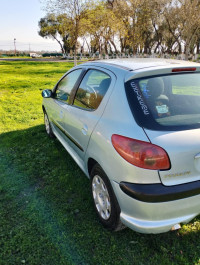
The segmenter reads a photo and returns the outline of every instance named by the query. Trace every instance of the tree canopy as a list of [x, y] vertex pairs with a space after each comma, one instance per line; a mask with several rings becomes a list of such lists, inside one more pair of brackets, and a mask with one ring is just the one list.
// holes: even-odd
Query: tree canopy
[[46, 18], [41, 18], [39, 25], [40, 29], [39, 34], [43, 37], [48, 37], [56, 39], [59, 43], [63, 53], [69, 52], [70, 46], [76, 55], [78, 38], [84, 38], [87, 42], [89, 51], [94, 52], [98, 51], [101, 54], [115, 53], [119, 52], [126, 53], [179, 53], [183, 52], [187, 55], [194, 52], [195, 48], [199, 53], [200, 29], [200, 0], [111, 0], [43, 0], [47, 14]]

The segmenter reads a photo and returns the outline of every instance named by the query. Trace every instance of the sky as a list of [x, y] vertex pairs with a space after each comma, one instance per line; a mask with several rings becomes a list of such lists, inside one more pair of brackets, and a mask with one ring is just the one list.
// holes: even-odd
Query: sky
[[50, 39], [45, 39], [39, 36], [38, 33], [39, 28], [38, 23], [41, 17], [44, 17], [46, 13], [42, 9], [42, 5], [39, 0], [0, 0], [1, 7], [0, 22], [0, 50], [14, 50], [14, 39], [16, 39], [16, 48], [18, 51], [22, 50], [47, 51], [51, 51], [55, 50], [59, 52], [61, 48], [57, 42]]

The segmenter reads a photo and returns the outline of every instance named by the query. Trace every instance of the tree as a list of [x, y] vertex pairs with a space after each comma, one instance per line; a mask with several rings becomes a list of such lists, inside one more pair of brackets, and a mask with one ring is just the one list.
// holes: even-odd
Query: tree
[[83, 32], [81, 26], [81, 21], [84, 16], [86, 10], [87, 10], [89, 2], [91, 5], [92, 1], [93, 0], [43, 0], [43, 2], [45, 6], [45, 10], [49, 13], [53, 13], [59, 15], [65, 15], [67, 23], [65, 24], [69, 33], [71, 37], [70, 43], [74, 50], [74, 62], [75, 66], [77, 64], [76, 57], [77, 52], [78, 38], [82, 36]]
[[[157, 22], [158, 12], [159, 14], [162, 6], [163, 6], [163, 2], [168, 0], [154, 0], [150, 1], [146, 0], [107, 0], [108, 4], [115, 14], [125, 29], [123, 32], [120, 32], [120, 38], [119, 36], [121, 47], [121, 51], [123, 52], [127, 51], [135, 53], [141, 51], [145, 53], [151, 53], [152, 48], [156, 41], [155, 34], [156, 34], [155, 30], [157, 26], [156, 24]], [[158, 38], [158, 31], [157, 36]]]
[[175, 0], [169, 3], [166, 7], [164, 13], [164, 18], [166, 22], [168, 29], [168, 34], [165, 34], [165, 36], [169, 36], [167, 44], [168, 52], [172, 52], [174, 46], [175, 48], [178, 47], [178, 52], [181, 53], [183, 44], [184, 46], [185, 58], [187, 61], [189, 53], [194, 51], [194, 48], [200, 37], [199, 35], [200, 33], [200, 4], [199, 0]]
[[[114, 51], [116, 53], [120, 46], [122, 53], [129, 52], [135, 53], [140, 52], [149, 53], [162, 51], [163, 53], [182, 52], [183, 45], [187, 60], [188, 52], [193, 52], [196, 46], [199, 53], [200, 35], [200, 0], [106, 0], [42, 0], [45, 4], [45, 8], [48, 13], [46, 17], [41, 19], [39, 23], [40, 27], [39, 34], [44, 37], [50, 37], [56, 39], [60, 45], [62, 50], [66, 53], [70, 47], [74, 50], [75, 65], [76, 63], [76, 58], [78, 38], [82, 37], [88, 46], [89, 50], [98, 51], [100, 54]], [[89, 46], [89, 37], [91, 41]]]
[[65, 55], [69, 52], [70, 46], [70, 38], [71, 38], [69, 34], [68, 28], [66, 27], [67, 21], [66, 22], [66, 17], [62, 15], [58, 16], [57, 16], [54, 14], [49, 14], [45, 17], [40, 19], [39, 24], [39, 28], [40, 28], [39, 32], [38, 32], [41, 37], [47, 38], [51, 38], [56, 40], [59, 44], [61, 48], [63, 55]]
[[119, 39], [121, 48], [121, 52], [126, 52], [128, 49], [130, 52], [130, 49], [134, 50], [136, 48], [137, 50], [137, 45], [136, 43], [138, 39], [137, 36], [138, 32], [135, 28], [136, 16], [136, 12], [138, 1], [138, 0], [134, 1], [122, 0], [115, 0], [113, 1], [107, 1], [109, 6], [113, 11], [116, 17], [120, 23], [123, 27], [123, 31], [120, 30], [118, 36], [119, 34]]
[[182, 39], [184, 40], [185, 44], [185, 58], [187, 61], [190, 50], [192, 44], [194, 45], [196, 41], [199, 37], [200, 25], [200, 4], [199, 0], [180, 0], [177, 2], [181, 4], [180, 13], [180, 27], [182, 31]]
[[108, 7], [105, 3], [101, 2], [98, 2], [90, 8], [85, 12], [85, 16], [83, 20], [82, 21], [82, 28], [84, 28], [86, 34], [87, 32], [91, 39], [91, 44], [94, 51], [98, 50], [101, 55], [102, 55], [103, 51], [106, 55], [107, 54], [114, 49], [114, 52], [117, 53], [117, 46], [116, 48], [114, 37], [124, 30], [123, 28], [123, 24], [119, 21], [112, 10], [108, 8]]

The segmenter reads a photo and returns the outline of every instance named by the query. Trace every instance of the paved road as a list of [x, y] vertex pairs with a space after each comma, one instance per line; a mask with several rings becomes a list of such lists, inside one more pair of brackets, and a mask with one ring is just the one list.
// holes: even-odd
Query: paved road
[[[73, 60], [69, 60], [54, 58], [0, 58], [0, 61], [30, 61], [45, 62], [73, 62], [71, 63], [75, 62]], [[88, 61], [76, 61], [79, 63], [83, 63]]]
[[55, 58], [0, 58], [0, 61], [36, 61], [41, 62], [39, 61], [46, 62], [73, 62], [73, 60], [67, 60]]

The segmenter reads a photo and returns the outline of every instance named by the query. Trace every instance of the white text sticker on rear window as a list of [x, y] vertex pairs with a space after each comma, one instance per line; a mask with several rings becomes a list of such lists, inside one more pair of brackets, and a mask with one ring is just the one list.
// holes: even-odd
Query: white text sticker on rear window
[[144, 111], [142, 112], [146, 115], [149, 115], [148, 107], [147, 106], [144, 102], [141, 94], [140, 93], [140, 92], [137, 87], [135, 83], [133, 82], [131, 82], [131, 86], [137, 97], [137, 98], [142, 110]]

